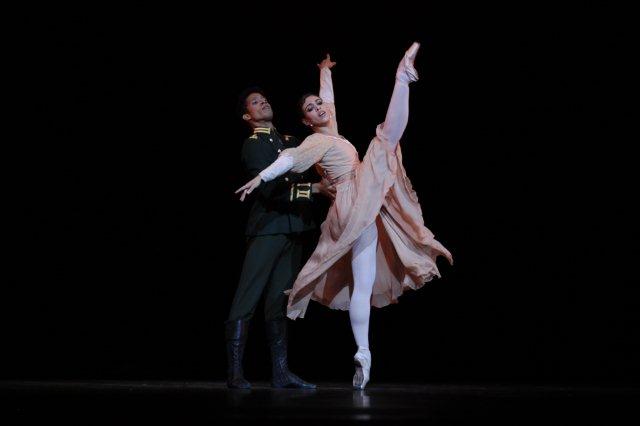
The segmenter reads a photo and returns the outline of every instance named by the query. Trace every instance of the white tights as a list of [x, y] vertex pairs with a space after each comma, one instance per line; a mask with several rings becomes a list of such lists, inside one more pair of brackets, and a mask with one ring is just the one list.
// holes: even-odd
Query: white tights
[[376, 273], [376, 257], [377, 239], [378, 235], [375, 221], [365, 229], [354, 244], [352, 251], [352, 270], [354, 281], [354, 288], [351, 297], [349, 312], [351, 322], [351, 326], [358, 349], [369, 349], [368, 333], [369, 329], [370, 307], [370, 301]]
[[[376, 223], [374, 222], [365, 229], [355, 242], [352, 251], [352, 270], [354, 281], [354, 287], [351, 299], [349, 313], [353, 334], [359, 350], [368, 350], [369, 346], [369, 339], [368, 339], [371, 297], [376, 274], [376, 253], [378, 237]], [[406, 82], [396, 80], [392, 96], [383, 127], [383, 132], [386, 138], [391, 145], [391, 149], [395, 149], [407, 125], [409, 110], [409, 88]]]
[[409, 88], [408, 84], [400, 80], [396, 80], [394, 88], [383, 127], [383, 132], [393, 150], [397, 146], [403, 134], [408, 122], [409, 110]]

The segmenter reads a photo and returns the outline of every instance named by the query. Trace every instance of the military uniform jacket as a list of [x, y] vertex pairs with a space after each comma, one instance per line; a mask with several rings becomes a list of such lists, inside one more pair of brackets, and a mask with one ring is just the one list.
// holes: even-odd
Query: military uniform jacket
[[[311, 174], [309, 172], [302, 174], [288, 173], [269, 182], [264, 182], [249, 196], [252, 202], [245, 234], [249, 236], [296, 233], [314, 229], [315, 225], [311, 209], [312, 205]], [[255, 128], [253, 134], [244, 141], [241, 154], [241, 161], [246, 172], [248, 180], [253, 178], [277, 159], [280, 152], [284, 149], [298, 146], [300, 142], [294, 136], [280, 135], [274, 128]]]

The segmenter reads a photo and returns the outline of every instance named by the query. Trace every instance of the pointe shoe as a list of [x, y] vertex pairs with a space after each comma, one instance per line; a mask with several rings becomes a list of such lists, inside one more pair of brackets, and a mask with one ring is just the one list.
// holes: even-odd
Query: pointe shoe
[[371, 358], [371, 352], [367, 349], [359, 349], [355, 356], [354, 355], [355, 372], [353, 379], [353, 388], [357, 390], [363, 390], [367, 384], [369, 380], [370, 376]]
[[414, 42], [410, 48], [406, 52], [398, 67], [396, 75], [396, 79], [407, 84], [413, 82], [417, 81], [419, 79], [417, 70], [414, 67], [414, 62], [418, 51], [420, 47], [420, 43]]

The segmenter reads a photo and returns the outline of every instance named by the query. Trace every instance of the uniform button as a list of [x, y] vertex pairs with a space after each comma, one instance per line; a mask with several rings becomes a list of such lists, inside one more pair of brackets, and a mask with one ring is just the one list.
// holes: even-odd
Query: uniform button
[[273, 142], [273, 139], [272, 138], [268, 139], [272, 142]]
[[279, 153], [283, 150], [280, 149], [278, 149], [277, 152]]
[[289, 179], [288, 177], [287, 177], [285, 177], [285, 181], [287, 181], [288, 183]]

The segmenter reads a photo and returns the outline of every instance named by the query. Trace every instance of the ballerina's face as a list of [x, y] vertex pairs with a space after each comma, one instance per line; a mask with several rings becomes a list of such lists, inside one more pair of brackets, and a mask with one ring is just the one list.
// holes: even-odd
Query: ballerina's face
[[302, 106], [303, 110], [303, 123], [308, 126], [317, 127], [325, 126], [330, 121], [330, 115], [328, 110], [324, 107], [322, 99], [312, 94], [305, 99]]

